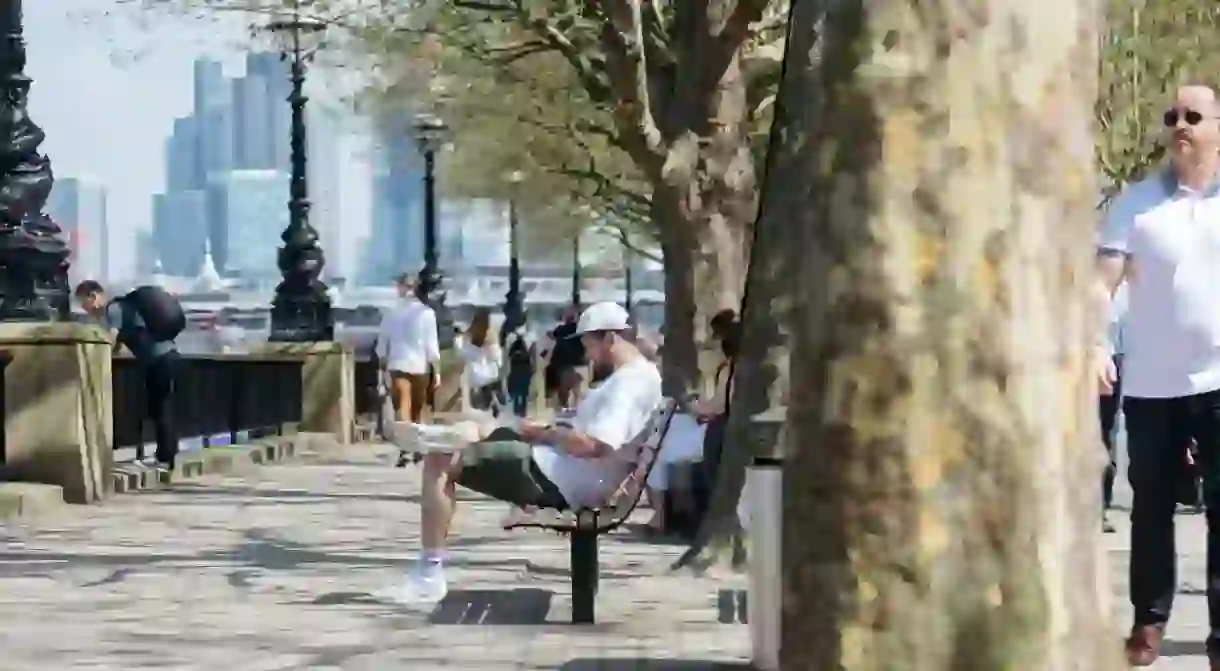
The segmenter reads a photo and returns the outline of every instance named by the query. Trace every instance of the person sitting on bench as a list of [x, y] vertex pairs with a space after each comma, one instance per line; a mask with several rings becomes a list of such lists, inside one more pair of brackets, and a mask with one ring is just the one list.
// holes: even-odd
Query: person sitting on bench
[[580, 317], [576, 330], [592, 363], [613, 371], [599, 386], [580, 399], [569, 425], [548, 426], [522, 420], [515, 431], [501, 427], [483, 440], [458, 448], [452, 454], [430, 453], [424, 457], [422, 504], [422, 549], [419, 561], [408, 573], [405, 582], [386, 596], [404, 604], [428, 604], [440, 601], [448, 591], [443, 571], [445, 544], [455, 509], [455, 484], [518, 506], [563, 509], [600, 506], [612, 495], [633, 468], [621, 448], [646, 429], [652, 413], [663, 401], [660, 374], [656, 366], [642, 355], [628, 337], [628, 313], [612, 301], [591, 305]]
[[[723, 358], [716, 368], [714, 376], [715, 391], [711, 399], [699, 399], [691, 404], [686, 414], [675, 417], [666, 436], [658, 463], [650, 473], [647, 483], [648, 499], [654, 511], [652, 518], [646, 523], [645, 530], [654, 533], [662, 533], [667, 529], [663, 492], [669, 488], [668, 467], [673, 464], [703, 461], [708, 463], [709, 477], [714, 474], [719, 450], [717, 441], [722, 442], [725, 416], [730, 388], [731, 364], [737, 354], [740, 337], [740, 323], [734, 310], [725, 310], [715, 314], [710, 323], [712, 338], [719, 343]], [[705, 454], [704, 450], [710, 431], [715, 454]]]

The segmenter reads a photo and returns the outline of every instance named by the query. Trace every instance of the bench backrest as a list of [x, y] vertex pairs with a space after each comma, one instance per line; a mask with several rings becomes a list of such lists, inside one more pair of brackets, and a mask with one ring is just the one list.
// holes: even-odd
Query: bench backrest
[[630, 443], [627, 449], [633, 449], [634, 453], [631, 458], [632, 469], [608, 501], [600, 518], [600, 526], [617, 526], [628, 518], [640, 501], [649, 475], [657, 460], [673, 417], [678, 411], [678, 404], [670, 399], [665, 399], [653, 413], [643, 433]]

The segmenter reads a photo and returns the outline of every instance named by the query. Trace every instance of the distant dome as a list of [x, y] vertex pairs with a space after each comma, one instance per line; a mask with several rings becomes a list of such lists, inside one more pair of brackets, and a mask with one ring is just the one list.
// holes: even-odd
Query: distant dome
[[153, 270], [150, 278], [153, 285], [158, 286], [163, 288], [166, 287], [168, 279], [164, 271], [161, 260], [158, 257], [155, 261]]
[[224, 290], [224, 283], [217, 270], [214, 262], [210, 247], [210, 240], [205, 243], [205, 255], [200, 273], [194, 285], [194, 291], [199, 292], [214, 292]]

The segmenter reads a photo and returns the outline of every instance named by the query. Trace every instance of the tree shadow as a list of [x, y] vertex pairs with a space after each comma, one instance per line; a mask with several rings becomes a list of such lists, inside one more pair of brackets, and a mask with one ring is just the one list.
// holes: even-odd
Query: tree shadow
[[608, 658], [580, 658], [570, 660], [559, 667], [557, 671], [752, 671], [756, 668], [745, 662], [720, 662], [700, 660], [677, 659], [637, 658], [616, 659]]
[[1172, 639], [1165, 639], [1162, 644], [1161, 653], [1162, 657], [1176, 657], [1207, 656], [1207, 650], [1205, 642], [1201, 641], [1180, 641]]

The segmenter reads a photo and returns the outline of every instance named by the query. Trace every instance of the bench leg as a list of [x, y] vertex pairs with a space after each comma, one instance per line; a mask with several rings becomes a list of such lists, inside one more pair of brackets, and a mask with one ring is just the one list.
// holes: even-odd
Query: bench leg
[[598, 585], [599, 570], [598, 561], [598, 534], [596, 530], [577, 530], [570, 535], [570, 556], [572, 603], [572, 623], [577, 624], [591, 624], [595, 622], [595, 602]]

